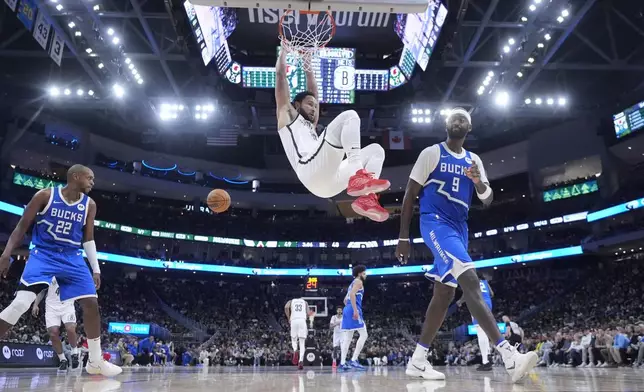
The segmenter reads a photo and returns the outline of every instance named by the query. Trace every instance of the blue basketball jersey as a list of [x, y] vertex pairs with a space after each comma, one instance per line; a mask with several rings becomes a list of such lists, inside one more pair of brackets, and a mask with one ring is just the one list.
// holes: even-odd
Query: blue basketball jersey
[[492, 301], [491, 292], [489, 284], [486, 280], [480, 280], [480, 287], [484, 301], [488, 306], [491, 311], [492, 309]]
[[457, 158], [448, 151], [443, 143], [439, 144], [440, 152], [440, 158], [436, 167], [430, 175], [420, 195], [419, 201], [421, 214], [436, 214], [442, 219], [458, 224], [466, 224], [469, 208], [474, 187], [473, 182], [465, 175], [465, 170], [470, 168], [473, 162], [472, 155], [466, 149], [462, 158]]
[[80, 248], [83, 237], [83, 231], [86, 221], [87, 211], [90, 198], [83, 193], [77, 202], [69, 203], [63, 198], [61, 191], [63, 187], [51, 188], [51, 193], [49, 201], [47, 205], [43, 211], [38, 213], [33, 231], [32, 241], [36, 248], [47, 249], [63, 249], [67, 250]]
[[[362, 308], [362, 301], [364, 293], [364, 286], [363, 288], [358, 290], [356, 293], [356, 304], [359, 310], [363, 309]], [[345, 305], [346, 305], [350, 306], [351, 302], [350, 298], [350, 294], [352, 290], [353, 285], [354, 285], [356, 281], [354, 278], [354, 280], [350, 285], [348, 288], [347, 293], [345, 296], [344, 301]]]

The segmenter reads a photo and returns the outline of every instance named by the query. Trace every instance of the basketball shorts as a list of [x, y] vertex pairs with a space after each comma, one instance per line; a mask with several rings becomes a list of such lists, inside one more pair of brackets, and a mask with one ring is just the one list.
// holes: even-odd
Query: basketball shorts
[[341, 345], [342, 339], [342, 335], [341, 331], [334, 331], [333, 336], [333, 347], [340, 347]]
[[464, 272], [470, 269], [475, 268], [474, 264], [467, 251], [467, 246], [468, 242], [466, 229], [458, 229], [452, 224], [443, 220], [438, 216], [434, 214], [422, 214], [420, 223], [421, 233], [424, 241], [431, 251], [434, 257], [434, 263], [432, 269], [424, 275], [429, 279], [436, 281], [452, 287], [458, 287], [457, 279]]
[[61, 301], [71, 301], [83, 298], [92, 297], [97, 297], [96, 291], [92, 276], [80, 250], [55, 250], [34, 248], [31, 251], [20, 281], [25, 286], [43, 285], [44, 284], [49, 285], [54, 276], [59, 284]]
[[291, 338], [296, 338], [303, 339], [307, 338], [308, 334], [308, 328], [306, 322], [306, 320], [302, 319], [298, 319], [296, 320], [292, 320], [291, 323]]
[[345, 306], [343, 312], [343, 316], [342, 320], [341, 329], [345, 331], [353, 331], [362, 329], [366, 329], [366, 325], [363, 318], [362, 309], [358, 308], [359, 315], [358, 320], [354, 320], [353, 316], [354, 314], [353, 308], [350, 304]]
[[75, 324], [77, 320], [76, 319], [76, 312], [73, 303], [63, 309], [57, 310], [46, 308], [45, 314], [46, 328], [48, 329], [52, 327], [60, 327], [61, 324]]

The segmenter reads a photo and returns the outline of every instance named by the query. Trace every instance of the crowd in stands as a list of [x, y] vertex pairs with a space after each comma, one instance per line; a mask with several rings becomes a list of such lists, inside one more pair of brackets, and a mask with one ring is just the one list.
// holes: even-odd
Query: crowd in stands
[[[132, 273], [123, 278], [121, 270], [109, 268], [99, 295], [105, 333], [108, 321], [156, 323], [172, 332], [170, 340], [156, 342], [149, 339], [103, 333], [105, 350], [117, 350], [128, 364], [141, 366], [173, 363], [177, 365], [289, 365], [294, 357], [283, 307], [288, 300], [301, 295], [301, 285], [289, 283], [250, 282], [249, 278], [238, 280], [215, 280], [189, 276], [170, 279], [158, 274]], [[498, 320], [507, 313], [525, 332], [522, 350], [537, 350], [543, 366], [641, 366], [644, 354], [644, 284], [644, 262], [635, 260], [625, 263], [584, 259], [565, 266], [553, 264], [484, 272], [495, 292], [493, 312]], [[412, 353], [431, 294], [431, 284], [423, 279], [397, 280], [382, 280], [372, 277], [367, 279], [364, 310], [369, 336], [361, 357], [364, 363], [393, 366], [405, 364]], [[453, 305], [430, 354], [435, 364], [463, 365], [481, 361], [476, 340], [461, 336], [454, 328], [469, 323], [470, 317], [465, 308]], [[329, 327], [329, 318], [341, 304], [347, 282], [334, 281], [315, 295], [327, 297], [329, 317], [316, 319], [314, 340], [326, 364], [332, 360], [332, 332]], [[47, 343], [49, 339], [42, 320], [26, 314], [5, 339], [20, 342]], [[15, 282], [1, 281], [0, 306], [8, 305]], [[195, 322], [192, 326], [179, 322], [164, 311], [160, 301]], [[203, 331], [206, 341], [199, 340], [197, 331]], [[82, 314], [79, 314], [79, 328], [82, 332]]]

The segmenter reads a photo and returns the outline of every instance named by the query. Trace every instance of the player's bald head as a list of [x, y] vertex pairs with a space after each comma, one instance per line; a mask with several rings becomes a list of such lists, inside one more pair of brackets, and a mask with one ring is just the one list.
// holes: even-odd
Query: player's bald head
[[74, 176], [75, 175], [79, 176], [85, 174], [90, 173], [91, 169], [83, 165], [79, 164], [75, 164], [68, 169], [67, 174], [67, 179], [68, 181], [73, 180]]

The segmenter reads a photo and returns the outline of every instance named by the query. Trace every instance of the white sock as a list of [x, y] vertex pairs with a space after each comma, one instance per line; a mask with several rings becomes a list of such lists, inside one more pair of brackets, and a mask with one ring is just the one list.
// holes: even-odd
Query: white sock
[[508, 359], [514, 354], [514, 347], [506, 340], [504, 340], [496, 346], [497, 351], [501, 354], [502, 359], [504, 363]]
[[299, 341], [300, 348], [299, 346], [300, 352], [299, 361], [302, 362], [304, 362], [305, 354], [305, 344], [306, 340], [305, 338], [300, 338]]
[[60, 361], [61, 361], [65, 360], [66, 362], [66, 358], [65, 355], [61, 353], [62, 354], [58, 354], [58, 357]]
[[99, 338], [91, 339], [88, 338], [87, 341], [88, 342], [89, 360], [91, 362], [98, 362], [102, 361], [102, 354], [100, 336]]
[[346, 359], [353, 336], [353, 331], [343, 331], [343, 338], [341, 344], [341, 365], [344, 365], [346, 363]]
[[428, 348], [421, 345], [422, 344], [417, 344], [417, 345], [412, 357], [414, 359], [419, 359], [426, 360], [427, 358], [428, 352]]
[[358, 339], [353, 353], [352, 360], [353, 361], [357, 361], [366, 341], [366, 340], [368, 336], [367, 332], [365, 329], [361, 329], [360, 331], [359, 329], [359, 339]]
[[73, 347], [71, 351], [72, 355], [78, 355], [78, 347]]
[[476, 331], [482, 358], [482, 364], [486, 365], [489, 361], [488, 355], [489, 356], [490, 343], [487, 334], [483, 331], [481, 327], [477, 325]]
[[296, 337], [292, 337], [292, 344], [293, 352], [295, 353], [297, 351], [298, 345], [298, 341]]

